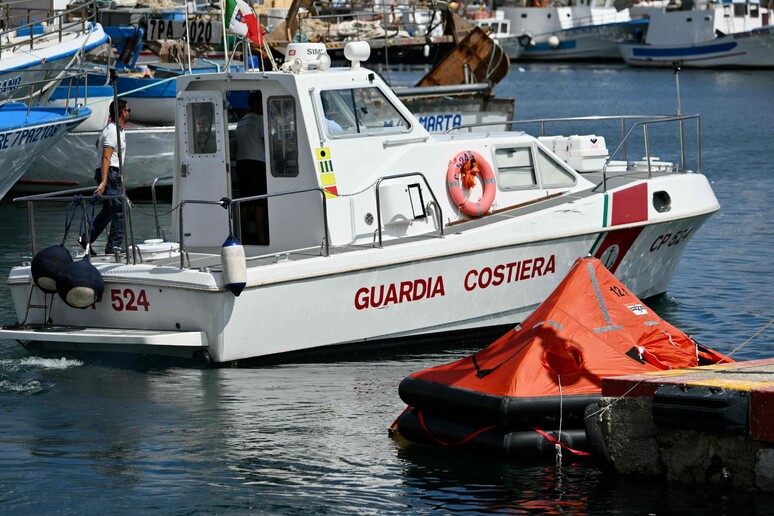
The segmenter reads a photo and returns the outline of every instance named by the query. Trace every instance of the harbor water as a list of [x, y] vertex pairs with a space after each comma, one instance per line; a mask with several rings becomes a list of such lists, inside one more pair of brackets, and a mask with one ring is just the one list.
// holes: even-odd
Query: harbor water
[[[563, 461], [509, 461], [466, 454], [454, 449], [416, 445], [389, 438], [387, 429], [404, 408], [396, 390], [408, 373], [463, 357], [487, 343], [450, 338], [424, 347], [364, 352], [251, 368], [200, 369], [156, 366], [144, 361], [120, 364], [29, 356], [16, 342], [0, 341], [0, 514], [111, 514], [152, 512], [168, 514], [416, 514], [436, 513], [581, 514], [774, 514], [773, 495], [719, 491], [702, 485], [686, 486], [619, 477], [564, 454]], [[662, 317], [706, 345], [741, 360], [774, 357], [774, 273], [772, 263], [774, 232], [771, 94], [774, 89], [772, 72], [686, 71], [680, 74], [681, 112], [702, 114], [702, 170], [709, 178], [723, 208], [691, 239], [668, 294], [648, 302]], [[672, 114], [676, 112], [675, 80], [670, 70], [633, 70], [620, 65], [514, 65], [496, 94], [515, 98], [517, 118], [628, 114]], [[5, 278], [13, 265], [30, 258], [26, 207], [6, 199], [0, 205], [0, 322], [13, 323], [16, 319]], [[64, 208], [45, 207], [38, 214], [38, 245], [58, 244], [64, 227]], [[423, 72], [395, 70], [388, 75], [393, 84], [412, 85]], [[154, 238], [152, 217], [138, 214], [136, 232], [144, 238]], [[255, 339], [261, 339], [260, 314], [256, 315]], [[150, 213], [148, 202], [138, 202], [139, 210]], [[131, 149], [127, 150], [127, 174], [131, 171]]]

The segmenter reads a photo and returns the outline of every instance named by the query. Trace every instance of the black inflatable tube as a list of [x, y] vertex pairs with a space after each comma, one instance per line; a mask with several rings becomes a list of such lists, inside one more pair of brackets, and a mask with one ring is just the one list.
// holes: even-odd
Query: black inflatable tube
[[601, 401], [601, 394], [533, 397], [507, 397], [476, 392], [448, 385], [439, 384], [417, 379], [410, 376], [401, 381], [398, 394], [407, 405], [423, 409], [436, 414], [442, 414], [450, 419], [476, 421], [485, 424], [501, 425], [511, 428], [554, 428], [559, 426], [560, 420], [563, 426], [569, 428], [582, 428], [584, 412], [588, 405]]
[[[555, 453], [555, 445], [535, 430], [514, 430], [500, 426], [488, 427], [468, 422], [454, 421], [441, 416], [423, 411], [424, 427], [420, 419], [418, 409], [413, 409], [401, 415], [397, 421], [399, 434], [408, 440], [416, 443], [443, 446], [477, 453], [510, 458], [532, 459], [542, 457], [553, 457]], [[586, 434], [582, 428], [562, 429], [561, 442], [575, 450], [586, 451]], [[543, 430], [554, 438], [558, 437], [558, 431]], [[570, 453], [564, 450], [563, 454]]]

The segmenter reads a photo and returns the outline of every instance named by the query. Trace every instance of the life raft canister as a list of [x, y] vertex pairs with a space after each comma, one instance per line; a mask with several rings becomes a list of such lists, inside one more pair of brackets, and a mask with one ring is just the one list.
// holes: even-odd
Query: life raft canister
[[[495, 197], [496, 185], [493, 170], [487, 162], [479, 153], [472, 151], [464, 151], [457, 154], [451, 161], [447, 170], [447, 187], [450, 196], [455, 205], [464, 213], [470, 216], [477, 217], [488, 212]], [[483, 194], [479, 202], [473, 202], [463, 192], [462, 187], [468, 190], [475, 186], [475, 175], [480, 175], [483, 182]]]

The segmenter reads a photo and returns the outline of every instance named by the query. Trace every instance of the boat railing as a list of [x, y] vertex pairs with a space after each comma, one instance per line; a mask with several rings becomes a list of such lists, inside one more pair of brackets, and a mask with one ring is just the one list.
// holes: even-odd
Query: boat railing
[[638, 127], [643, 129], [644, 144], [645, 148], [648, 173], [648, 179], [652, 179], [653, 169], [653, 161], [650, 149], [649, 132], [649, 126], [659, 124], [678, 122], [680, 129], [680, 146], [681, 166], [680, 170], [684, 173], [686, 172], [686, 159], [685, 146], [684, 123], [690, 120], [695, 120], [697, 137], [696, 147], [697, 155], [696, 161], [697, 165], [696, 173], [701, 173], [701, 138], [700, 115], [678, 115], [670, 117], [661, 117], [657, 119], [640, 121], [632, 125], [622, 140], [615, 149], [608, 157], [602, 169], [603, 181], [603, 191], [606, 191], [607, 183], [607, 170], [612, 160], [622, 148], [625, 148], [625, 143]]
[[160, 181], [168, 181], [173, 179], [173, 176], [166, 176], [158, 177], [154, 178], [151, 185], [151, 193], [153, 213], [155, 227], [156, 233], [156, 239], [164, 238], [163, 232], [162, 232], [159, 220], [158, 206], [156, 189], [157, 185]]
[[583, 123], [592, 122], [617, 122], [620, 130], [620, 140], [614, 151], [609, 154], [602, 169], [603, 185], [606, 189], [608, 168], [620, 151], [622, 160], [627, 161], [627, 146], [634, 135], [637, 128], [642, 128], [644, 140], [645, 161], [647, 161], [648, 177], [652, 178], [652, 155], [650, 145], [649, 127], [654, 124], [675, 123], [679, 124], [680, 166], [681, 171], [686, 172], [686, 154], [685, 123], [694, 119], [696, 124], [696, 172], [701, 173], [701, 136], [700, 115], [601, 115], [599, 116], [571, 117], [514, 120], [508, 121], [486, 122], [463, 125], [449, 129], [447, 133], [467, 129], [468, 132], [485, 127], [512, 127], [522, 125], [538, 125], [540, 129], [540, 136], [546, 136], [546, 125], [551, 124]]
[[[34, 81], [27, 81], [19, 88], [29, 88], [30, 94], [20, 98], [2, 102], [0, 104], [7, 102], [13, 102], [26, 104], [28, 116], [33, 107], [39, 107], [38, 101], [38, 97], [33, 94], [37, 85], [44, 85], [54, 83], [59, 83], [63, 80], [76, 79], [84, 75], [78, 70], [67, 69], [63, 71], [64, 75], [58, 78], [51, 78]], [[78, 106], [69, 106], [69, 102], [65, 107], [66, 112], [77, 112]], [[49, 89], [44, 86], [39, 89], [42, 91]]]
[[[321, 256], [329, 257], [330, 251], [327, 208], [326, 197], [326, 192], [324, 188], [309, 188], [282, 192], [271, 193], [232, 199], [225, 197], [217, 201], [211, 200], [200, 200], [190, 199], [181, 201], [177, 207], [178, 213], [180, 256], [180, 268], [183, 269], [190, 267], [190, 259], [188, 259], [188, 251], [185, 247], [185, 238], [183, 210], [184, 206], [188, 204], [220, 206], [226, 209], [234, 210], [239, 214], [239, 204], [246, 202], [251, 202], [270, 198], [304, 194], [312, 192], [318, 192], [322, 200], [321, 208], [322, 212], [322, 219], [324, 236], [321, 245]], [[283, 250], [281, 254], [289, 254], [296, 250]]]
[[129, 231], [125, 233], [125, 242], [134, 248], [133, 233], [131, 221], [130, 203], [125, 195], [103, 195], [98, 197], [92, 196], [95, 188], [92, 186], [45, 193], [13, 198], [13, 202], [27, 202], [27, 207], [30, 238], [30, 244], [32, 256], [37, 255], [36, 236], [35, 203], [68, 203], [77, 202], [84, 211], [84, 218], [87, 226], [85, 231], [90, 232], [89, 221], [85, 214], [87, 207], [86, 200], [91, 199], [90, 203], [96, 204], [97, 200], [102, 201], [116, 199], [121, 200]]
[[[86, 29], [88, 24], [94, 21], [97, 2], [93, 0], [64, 10], [55, 12], [50, 9], [22, 7], [29, 2], [23, 0], [15, 2], [4, 2], [0, 7], [2, 11], [0, 18], [4, 26], [3, 30], [0, 34], [0, 52], [19, 45], [19, 41], [11, 37], [20, 30], [29, 29], [29, 38], [24, 40], [29, 44], [30, 51], [34, 48], [35, 41], [49, 37], [54, 32], [58, 33], [59, 42], [63, 41], [63, 34], [78, 27], [82, 31]], [[56, 30], [36, 34], [35, 27], [45, 22]], [[26, 19], [27, 23], [12, 26], [19, 19]], [[35, 19], [35, 12], [44, 14], [44, 19]], [[16, 14], [17, 10], [27, 14], [20, 16]]]
[[378, 179], [375, 186], [377, 219], [377, 230], [376, 230], [378, 245], [379, 248], [383, 248], [381, 202], [380, 187], [383, 182], [398, 179], [412, 177], [417, 177], [421, 179], [427, 187], [429, 193], [433, 200], [429, 203], [433, 206], [440, 238], [444, 235], [442, 209], [429, 183], [424, 175], [419, 172], [413, 172], [411, 173], [398, 174], [385, 176]]

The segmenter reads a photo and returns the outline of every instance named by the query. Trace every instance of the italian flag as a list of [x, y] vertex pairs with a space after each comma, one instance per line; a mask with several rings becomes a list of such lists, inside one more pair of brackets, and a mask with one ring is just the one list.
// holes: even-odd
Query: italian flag
[[244, 37], [252, 41], [259, 46], [263, 44], [263, 31], [260, 26], [253, 10], [244, 0], [226, 0], [226, 11], [224, 19], [226, 24], [227, 29], [236, 34]]

